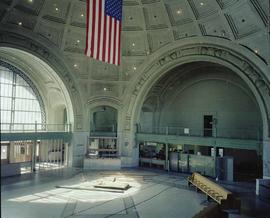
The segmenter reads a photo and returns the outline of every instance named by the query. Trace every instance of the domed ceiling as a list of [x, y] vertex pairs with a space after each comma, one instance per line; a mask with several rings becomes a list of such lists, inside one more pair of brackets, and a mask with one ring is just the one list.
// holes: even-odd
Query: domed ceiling
[[270, 64], [269, 51], [269, 15], [269, 0], [123, 0], [123, 19], [122, 46], [122, 63], [120, 67], [103, 63], [84, 56], [86, 21], [86, 0], [0, 0], [0, 14], [1, 24], [0, 29], [28, 34], [47, 39], [48, 45], [57, 47], [65, 58], [84, 88], [87, 97], [101, 95], [106, 91], [106, 95], [117, 97], [121, 97], [126, 87], [142, 63], [147, 60], [161, 48], [181, 39], [196, 36], [208, 36], [225, 38], [251, 50], [267, 63]]

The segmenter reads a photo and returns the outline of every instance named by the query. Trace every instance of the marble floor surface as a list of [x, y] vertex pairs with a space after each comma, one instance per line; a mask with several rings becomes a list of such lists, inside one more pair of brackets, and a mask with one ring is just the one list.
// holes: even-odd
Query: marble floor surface
[[[144, 218], [166, 218], [175, 217], [190, 218], [204, 208], [208, 203], [204, 194], [195, 192], [193, 188], [187, 188], [186, 174], [177, 174], [167, 173], [163, 171], [143, 170], [139, 169], [115, 171], [85, 171], [73, 169], [63, 169], [44, 173], [30, 174], [18, 177], [11, 177], [2, 179], [1, 190], [1, 217], [6, 218], [86, 218], [124, 217], [131, 218], [139, 217]], [[243, 207], [246, 214], [230, 214], [230, 218], [247, 217], [253, 217], [254, 210], [249, 210], [250, 204], [254, 204], [253, 196], [250, 196], [246, 190], [251, 190], [250, 188], [244, 189], [242, 185], [238, 187], [230, 184], [228, 188], [239, 190], [238, 194], [243, 194], [247, 199], [247, 208]], [[94, 187], [95, 183], [106, 182], [128, 183], [130, 188], [122, 192], [118, 190], [101, 190]], [[262, 218], [264, 213], [269, 214], [267, 204], [260, 209]]]

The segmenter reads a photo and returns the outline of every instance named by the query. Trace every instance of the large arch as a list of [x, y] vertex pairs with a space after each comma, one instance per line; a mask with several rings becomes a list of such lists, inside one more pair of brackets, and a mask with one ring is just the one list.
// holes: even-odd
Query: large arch
[[[33, 71], [36, 66], [40, 66], [39, 70], [43, 70], [51, 76], [63, 92], [65, 97], [65, 100], [69, 106], [68, 110], [69, 116], [69, 122], [72, 123], [72, 129], [79, 131], [84, 128], [85, 125], [83, 117], [84, 113], [84, 109], [81, 98], [81, 94], [79, 86], [61, 53], [57, 47], [55, 47], [40, 36], [30, 36], [23, 32], [20, 33], [1, 30], [0, 33], [0, 59], [17, 67], [23, 71], [29, 73], [29, 77], [34, 81], [38, 81], [38, 77]], [[47, 91], [41, 85], [36, 84], [41, 91], [41, 93], [45, 93]]]
[[86, 104], [86, 108], [88, 109], [88, 113], [87, 113], [89, 117], [87, 120], [88, 122], [87, 129], [91, 130], [90, 129], [90, 124], [91, 120], [90, 115], [92, 110], [95, 108], [103, 106], [108, 106], [116, 110], [117, 112], [117, 136], [118, 140], [117, 141], [117, 145], [119, 150], [119, 154], [123, 153], [122, 152], [121, 140], [120, 140], [123, 136], [122, 116], [121, 115], [123, 112], [123, 106], [121, 102], [117, 98], [104, 96], [98, 96], [100, 97], [89, 98]]
[[[136, 157], [137, 149], [131, 146], [135, 143], [135, 126], [139, 119], [142, 106], [144, 100], [152, 86], [164, 75], [171, 70], [184, 64], [200, 61], [218, 64], [227, 68], [236, 73], [247, 85], [254, 95], [259, 106], [263, 123], [264, 157], [265, 161], [269, 159], [266, 155], [269, 148], [269, 139], [270, 133], [269, 129], [270, 107], [270, 83], [269, 66], [259, 57], [253, 52], [245, 48], [239, 46], [227, 40], [208, 37], [201, 38], [199, 37], [195, 37], [192, 39], [187, 39], [160, 49], [160, 53], [153, 56], [142, 65], [142, 67], [138, 69], [139, 73], [130, 89], [129, 87], [130, 98], [125, 100], [125, 114], [123, 114], [124, 126], [126, 135], [129, 135], [129, 156]], [[264, 175], [270, 175], [269, 164], [265, 163], [268, 166], [264, 166]]]
[[133, 84], [135, 84], [129, 88], [130, 95], [133, 96], [129, 99], [125, 99], [125, 102], [128, 102], [128, 107], [126, 107], [125, 128], [128, 131], [132, 131], [139, 117], [140, 109], [147, 94], [151, 88], [161, 77], [174, 68], [183, 64], [201, 61], [215, 63], [221, 65], [230, 69], [241, 77], [250, 88], [259, 104], [263, 120], [264, 132], [264, 138], [268, 139], [270, 135], [268, 125], [269, 125], [270, 109], [270, 97], [269, 93], [270, 89], [270, 77], [267, 73], [269, 69], [267, 65], [262, 60], [249, 50], [237, 46], [232, 43], [222, 39], [214, 39], [210, 37], [206, 39], [196, 38], [192, 40], [188, 39], [165, 48], [161, 51], [159, 56], [152, 57], [151, 60], [145, 62], [142, 68], [137, 70], [141, 72], [138, 76]]

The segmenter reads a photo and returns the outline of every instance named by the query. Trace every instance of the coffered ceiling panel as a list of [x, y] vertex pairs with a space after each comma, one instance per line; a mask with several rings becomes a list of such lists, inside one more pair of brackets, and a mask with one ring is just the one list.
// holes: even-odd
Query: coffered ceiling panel
[[36, 31], [37, 31], [38, 35], [39, 34], [45, 38], [49, 40], [55, 45], [56, 45], [60, 48], [61, 47], [61, 43], [63, 39], [64, 28], [65, 27], [60, 24], [58, 24], [58, 25], [52, 22], [50, 22], [43, 20], [44, 21], [40, 21]]
[[201, 33], [199, 27], [194, 23], [190, 23], [192, 24], [187, 24], [179, 26], [177, 26], [173, 27], [173, 31], [174, 39], [177, 40], [184, 38], [196, 36], [201, 35]]
[[173, 36], [170, 29], [166, 29], [168, 30], [160, 30], [148, 31], [148, 38], [150, 50], [150, 52], [153, 52], [166, 45], [173, 41]]
[[73, 10], [71, 12], [71, 19], [70, 24], [74, 26], [85, 28], [86, 28], [86, 10], [85, 12], [86, 4], [84, 3], [78, 2], [73, 5]]
[[168, 18], [164, 5], [163, 5], [159, 3], [154, 3], [152, 4], [144, 5], [143, 10], [145, 18], [145, 21], [146, 29], [163, 29], [168, 27], [169, 23]]
[[234, 35], [236, 39], [239, 39], [259, 31], [263, 28], [264, 28], [264, 25], [262, 21], [256, 14], [253, 8], [253, 11], [251, 7], [249, 4], [245, 4], [230, 10], [227, 14], [225, 14], [226, 17]]
[[84, 55], [85, 41], [85, 35], [84, 31], [81, 30], [81, 28], [68, 28], [66, 34], [64, 46], [64, 51], [72, 52]]
[[231, 32], [229, 31], [229, 27], [227, 23], [226, 24], [226, 20], [224, 17], [216, 16], [218, 15], [214, 15], [210, 17], [202, 20], [199, 24], [199, 26], [203, 35], [215, 36], [219, 37], [228, 38], [233, 38], [233, 36], [231, 36]]
[[218, 5], [219, 4], [222, 9], [226, 8], [233, 5], [239, 1], [240, 0], [217, 0]]
[[43, 6], [44, 0], [21, 0], [17, 2], [16, 2], [14, 7], [17, 9], [18, 9], [30, 14], [37, 15], [39, 14], [41, 9]]
[[130, 7], [126, 6], [124, 9], [123, 16], [123, 30], [129, 31], [133, 31], [144, 30], [145, 28], [145, 24], [143, 12], [141, 8], [142, 7], [134, 6]]
[[194, 13], [193, 15], [191, 8], [190, 10], [189, 4], [185, 1], [172, 1], [174, 2], [167, 1], [169, 2], [165, 4], [170, 21], [172, 26], [180, 25], [192, 22], [194, 19], [195, 21]]
[[67, 18], [69, 9], [70, 9], [70, 1], [54, 0], [46, 0], [44, 5], [43, 18], [46, 19], [56, 22], [62, 23], [66, 23]]
[[141, 64], [145, 59], [142, 57], [130, 58], [132, 57], [123, 57], [122, 60], [122, 61], [121, 80], [126, 81], [127, 81], [131, 80], [134, 75], [136, 75], [136, 74], [139, 69], [138, 69]]
[[12, 9], [5, 18], [7, 23], [13, 24], [20, 27], [21, 28], [25, 28], [31, 30], [33, 30], [36, 24], [37, 17], [32, 15], [26, 14], [16, 9]]
[[147, 54], [148, 49], [148, 45], [146, 35], [145, 33], [138, 32], [131, 31], [133, 32], [126, 31], [122, 36], [122, 41], [124, 42], [122, 45], [122, 54], [125, 56], [143, 56]]
[[194, 14], [197, 19], [200, 19], [209, 16], [218, 12], [219, 8], [218, 4], [217, 4], [216, 0], [188, 0], [189, 3], [191, 8], [192, 8]]

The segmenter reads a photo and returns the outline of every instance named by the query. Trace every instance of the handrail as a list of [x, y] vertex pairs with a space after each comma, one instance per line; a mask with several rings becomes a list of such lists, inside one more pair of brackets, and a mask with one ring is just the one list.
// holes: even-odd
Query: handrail
[[23, 132], [21, 133], [32, 132], [71, 132], [71, 124], [56, 124], [38, 123], [1, 123], [1, 132], [4, 133], [14, 133]]
[[151, 134], [166, 135], [190, 136], [207, 137], [231, 138], [240, 139], [251, 139], [260, 140], [262, 135], [262, 134], [259, 133], [261, 132], [259, 128], [223, 128], [215, 126], [216, 127], [210, 128], [194, 128], [178, 126], [161, 126], [147, 127], [149, 128], [143, 127], [139, 124], [137, 124], [137, 133]]

